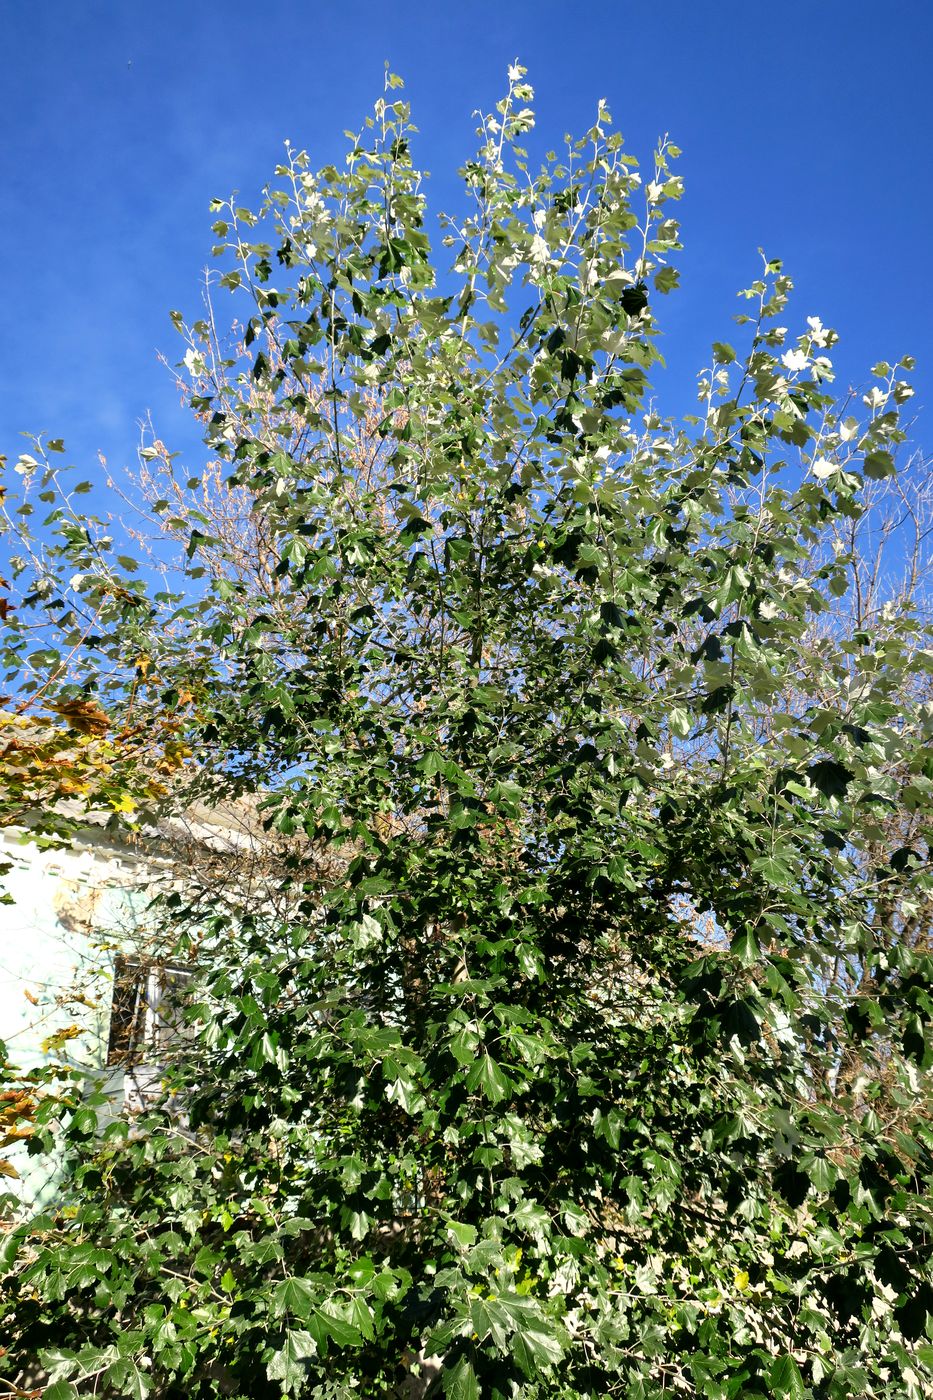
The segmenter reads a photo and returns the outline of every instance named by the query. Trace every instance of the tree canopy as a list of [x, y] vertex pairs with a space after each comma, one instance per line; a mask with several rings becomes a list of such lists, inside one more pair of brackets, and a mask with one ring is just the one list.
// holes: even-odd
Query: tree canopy
[[61, 1209], [10, 1230], [1, 1247], [6, 1377], [25, 1377], [37, 1357], [50, 1378], [47, 1400], [78, 1395], [536, 1397], [919, 1397], [933, 1386], [930, 1065], [931, 642], [923, 586], [925, 464], [905, 457], [909, 362], [877, 365], [864, 393], [833, 391], [833, 332], [813, 316], [789, 330], [791, 280], [773, 260], [744, 293], [735, 346], [716, 340], [694, 413], [674, 422], [652, 398], [664, 297], [676, 287], [678, 150], [663, 142], [643, 176], [600, 103], [592, 129], [534, 169], [522, 145], [534, 119], [524, 70], [517, 66], [464, 171], [465, 210], [441, 220], [437, 261], [409, 112], [394, 76], [342, 165], [320, 169], [291, 148], [258, 210], [216, 202], [217, 284], [233, 293], [233, 338], [209, 315], [187, 328], [183, 371], [212, 461], [191, 479], [157, 439], [142, 453], [151, 514], [163, 524], [142, 565], [116, 551], [114, 525], [76, 527], [37, 455], [22, 470], [51, 494], [39, 591], [26, 556], [6, 661], [16, 694], [98, 706], [124, 728], [171, 716], [183, 751], [156, 802], [260, 793], [274, 862], [264, 891], [190, 878], [160, 904], [166, 927], [199, 968], [189, 1013], [194, 1033], [167, 1072], [174, 1106], [98, 1130], [97, 1100], [52, 1090], [34, 1117], [34, 1150], [67, 1139], [72, 1167]]

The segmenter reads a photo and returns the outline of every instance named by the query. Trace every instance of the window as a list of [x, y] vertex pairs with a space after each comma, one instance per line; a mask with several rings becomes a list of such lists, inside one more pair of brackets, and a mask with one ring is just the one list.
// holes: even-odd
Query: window
[[160, 1060], [170, 1044], [186, 1034], [183, 1014], [184, 990], [192, 975], [190, 970], [147, 962], [119, 954], [115, 962], [109, 1038], [106, 1063], [108, 1067], [124, 1068]]

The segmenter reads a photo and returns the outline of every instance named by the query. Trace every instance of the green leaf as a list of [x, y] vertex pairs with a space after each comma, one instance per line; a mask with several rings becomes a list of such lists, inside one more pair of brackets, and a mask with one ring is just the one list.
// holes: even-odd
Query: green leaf
[[83, 1108], [77, 1110], [73, 1115], [70, 1126], [75, 1133], [84, 1136], [92, 1135], [97, 1129], [98, 1121], [96, 1112], [90, 1108]]
[[883, 479], [894, 475], [896, 470], [893, 456], [890, 452], [881, 450], [874, 450], [866, 454], [864, 459], [863, 468], [866, 476], [873, 479]]
[[127, 1400], [145, 1400], [152, 1389], [153, 1382], [148, 1372], [140, 1368], [135, 1359], [126, 1357], [115, 1362], [104, 1372], [103, 1379], [104, 1384], [115, 1388], [121, 1397], [127, 1397]]
[[669, 724], [672, 732], [679, 738], [688, 738], [692, 728], [692, 722], [690, 714], [686, 710], [679, 708], [675, 708], [669, 714]]
[[0, 1275], [12, 1267], [23, 1243], [24, 1232], [20, 1227], [6, 1231], [0, 1238]]
[[772, 1365], [770, 1375], [771, 1394], [779, 1400], [786, 1396], [788, 1400], [806, 1400], [807, 1391], [797, 1363], [790, 1354], [776, 1357]]
[[363, 1298], [357, 1296], [350, 1299], [348, 1306], [349, 1322], [355, 1333], [355, 1339], [352, 1345], [357, 1345], [364, 1341], [373, 1341], [375, 1337], [374, 1320], [374, 1314]]
[[443, 1393], [451, 1400], [479, 1400], [480, 1392], [475, 1372], [472, 1365], [465, 1357], [460, 1357], [453, 1367], [445, 1367], [442, 1374]]
[[472, 1248], [477, 1238], [477, 1231], [475, 1227], [469, 1224], [447, 1220], [447, 1230], [453, 1237], [459, 1247], [465, 1250]]
[[488, 1053], [484, 1053], [467, 1076], [467, 1084], [470, 1089], [479, 1089], [493, 1103], [499, 1102], [508, 1096], [510, 1089], [509, 1082], [498, 1065]]
[[301, 1329], [287, 1332], [279, 1349], [274, 1352], [268, 1363], [266, 1372], [268, 1379], [281, 1381], [285, 1393], [296, 1393], [306, 1385], [308, 1374], [308, 1364], [317, 1354], [317, 1345], [308, 1331]]
[[738, 958], [740, 962], [747, 966], [759, 962], [761, 955], [761, 948], [754, 930], [748, 929], [733, 938], [731, 945], [732, 952]]
[[275, 1284], [273, 1289], [270, 1310], [273, 1317], [281, 1317], [288, 1312], [302, 1320], [306, 1320], [310, 1315], [319, 1295], [318, 1290], [307, 1280], [296, 1277], [290, 1277]]
[[852, 771], [845, 765], [833, 759], [823, 759], [811, 765], [807, 775], [815, 787], [826, 796], [840, 799], [844, 798], [853, 775]]
[[339, 1346], [359, 1346], [362, 1340], [361, 1328], [357, 1323], [344, 1316], [336, 1304], [327, 1302], [317, 1309], [316, 1316], [323, 1324], [330, 1338]]
[[561, 1342], [557, 1336], [541, 1328], [523, 1324], [512, 1338], [512, 1350], [516, 1360], [524, 1373], [531, 1379], [561, 1362], [563, 1355], [563, 1348]]
[[838, 1170], [832, 1162], [822, 1153], [807, 1153], [801, 1159], [800, 1165], [807, 1174], [816, 1189], [822, 1193], [829, 1192], [834, 1186], [838, 1176]]

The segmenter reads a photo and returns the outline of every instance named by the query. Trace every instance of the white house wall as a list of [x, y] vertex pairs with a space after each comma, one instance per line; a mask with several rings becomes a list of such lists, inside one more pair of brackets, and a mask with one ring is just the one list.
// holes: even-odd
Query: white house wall
[[[109, 1027], [111, 975], [114, 954], [126, 943], [127, 931], [144, 919], [145, 892], [132, 888], [139, 880], [138, 863], [130, 851], [113, 846], [103, 833], [91, 832], [66, 851], [21, 844], [14, 832], [0, 833], [0, 862], [13, 864], [1, 883], [13, 902], [0, 905], [0, 1038], [7, 1046], [11, 1063], [24, 1071], [54, 1060], [91, 1071], [104, 1071]], [[60, 1164], [41, 1156], [30, 1157], [22, 1144], [4, 1152], [21, 1176], [2, 1183], [26, 1203], [43, 1205], [54, 1193], [60, 1176]], [[78, 1030], [56, 1049], [49, 1047], [50, 1038], [69, 1028]]]

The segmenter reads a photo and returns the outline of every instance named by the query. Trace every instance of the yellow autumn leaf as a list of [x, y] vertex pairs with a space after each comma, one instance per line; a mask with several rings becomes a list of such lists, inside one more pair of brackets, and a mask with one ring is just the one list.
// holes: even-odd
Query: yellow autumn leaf
[[739, 1290], [746, 1290], [749, 1286], [749, 1273], [745, 1270], [735, 1270], [734, 1281], [735, 1287]]
[[12, 1128], [8, 1131], [6, 1131], [0, 1141], [0, 1148], [6, 1148], [19, 1141], [25, 1140], [34, 1135], [35, 1129], [29, 1124], [18, 1128]]
[[124, 792], [117, 797], [111, 798], [109, 804], [113, 811], [130, 813], [136, 810], [136, 804], [133, 798], [129, 794]]
[[62, 778], [59, 782], [59, 788], [62, 795], [84, 795], [90, 792], [90, 784], [85, 781], [79, 781], [68, 778]]
[[78, 1037], [83, 1033], [80, 1026], [72, 1024], [46, 1037], [41, 1043], [41, 1048], [44, 1053], [48, 1053], [60, 1049], [65, 1043]]

